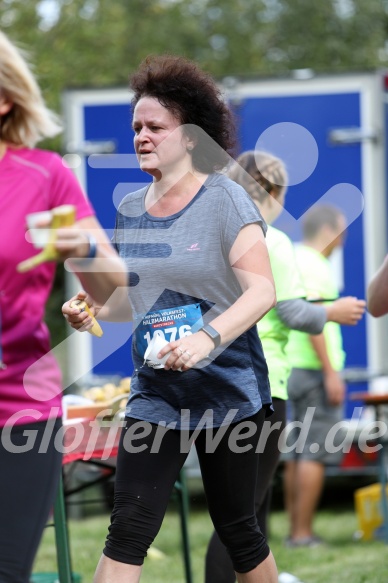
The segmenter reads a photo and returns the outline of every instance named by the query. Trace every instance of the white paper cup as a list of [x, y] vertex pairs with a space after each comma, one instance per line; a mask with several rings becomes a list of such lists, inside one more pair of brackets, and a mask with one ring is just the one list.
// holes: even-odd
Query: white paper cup
[[52, 217], [52, 212], [49, 210], [40, 212], [31, 213], [26, 216], [26, 221], [28, 229], [28, 240], [33, 244], [35, 248], [39, 249], [44, 248], [47, 244], [49, 240], [50, 228], [44, 228], [45, 226], [49, 227], [51, 223]]
[[145, 363], [150, 367], [156, 369], [160, 369], [164, 368], [164, 365], [169, 356], [169, 352], [162, 358], [158, 360], [157, 355], [163, 347], [167, 345], [168, 341], [163, 337], [157, 334], [155, 334], [152, 339], [145, 352], [144, 357]]

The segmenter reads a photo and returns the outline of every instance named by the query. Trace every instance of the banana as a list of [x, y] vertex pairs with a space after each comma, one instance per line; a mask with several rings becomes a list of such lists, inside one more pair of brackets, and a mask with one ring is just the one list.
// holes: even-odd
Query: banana
[[50, 234], [48, 242], [42, 251], [36, 255], [22, 262], [17, 265], [17, 270], [20, 274], [26, 272], [45, 262], [58, 260], [61, 257], [55, 247], [56, 235], [56, 230], [59, 228], [73, 225], [75, 221], [75, 207], [72, 205], [63, 205], [52, 209], [52, 218], [50, 226]]
[[95, 318], [89, 307], [85, 301], [79, 299], [71, 301], [70, 307], [80, 309], [80, 311], [86, 311], [91, 318], [92, 318], [93, 324], [92, 328], [89, 329], [88, 332], [97, 337], [101, 337], [103, 335], [103, 331], [101, 327]]

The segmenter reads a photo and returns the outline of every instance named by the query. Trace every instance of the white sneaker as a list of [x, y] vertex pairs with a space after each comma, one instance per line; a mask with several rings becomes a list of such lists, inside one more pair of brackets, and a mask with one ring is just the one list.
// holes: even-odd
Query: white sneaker
[[289, 573], [283, 572], [284, 573], [280, 573], [278, 577], [278, 583], [303, 583], [297, 577]]

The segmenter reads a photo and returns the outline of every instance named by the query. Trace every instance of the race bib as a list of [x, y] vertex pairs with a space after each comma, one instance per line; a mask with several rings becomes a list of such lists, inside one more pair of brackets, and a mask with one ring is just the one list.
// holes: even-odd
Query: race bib
[[183, 306], [153, 311], [136, 319], [137, 326], [135, 333], [137, 350], [140, 357], [143, 358], [147, 348], [154, 336], [157, 335], [169, 342], [177, 340], [198, 331], [203, 325], [202, 313], [199, 304], [190, 304]]

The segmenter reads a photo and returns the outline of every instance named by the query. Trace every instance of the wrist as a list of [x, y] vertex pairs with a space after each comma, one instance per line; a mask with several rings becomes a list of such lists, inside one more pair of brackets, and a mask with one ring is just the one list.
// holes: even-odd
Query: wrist
[[211, 326], [212, 325], [207, 324], [200, 329], [200, 331], [204, 332], [212, 341], [214, 345], [214, 348], [218, 348], [218, 347], [221, 343], [221, 337], [217, 330]]
[[88, 250], [86, 255], [84, 254], [80, 257], [78, 258], [78, 262], [82, 264], [85, 264], [90, 262], [96, 257], [97, 253], [97, 243], [96, 238], [92, 235], [88, 233], [84, 233], [85, 236], [87, 240], [87, 244], [81, 246], [87, 248]]
[[333, 321], [334, 317], [334, 313], [335, 309], [332, 304], [327, 306], [323, 306], [326, 312], [326, 322]]
[[88, 239], [89, 246], [89, 250], [88, 255], [84, 258], [86, 259], [90, 259], [90, 260], [95, 258], [97, 254], [97, 243], [96, 238], [92, 235], [88, 233], [86, 235]]

